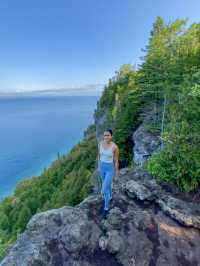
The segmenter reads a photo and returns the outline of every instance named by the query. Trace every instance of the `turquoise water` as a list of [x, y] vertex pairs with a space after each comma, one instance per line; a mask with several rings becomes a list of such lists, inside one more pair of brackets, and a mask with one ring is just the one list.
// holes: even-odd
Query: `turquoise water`
[[28, 178], [34, 175], [38, 175], [56, 159], [58, 154], [66, 154], [77, 142], [83, 138], [83, 133], [87, 126], [93, 123], [93, 114], [99, 96], [26, 96], [18, 97], [0, 97], [0, 200], [13, 192], [17, 182], [24, 178]]

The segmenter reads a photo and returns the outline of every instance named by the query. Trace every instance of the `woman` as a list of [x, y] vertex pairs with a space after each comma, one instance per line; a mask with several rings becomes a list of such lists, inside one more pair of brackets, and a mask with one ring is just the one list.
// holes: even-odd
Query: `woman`
[[119, 173], [119, 165], [118, 161], [119, 157], [119, 149], [117, 145], [112, 141], [112, 136], [113, 134], [111, 129], [108, 129], [104, 131], [104, 139], [99, 142], [98, 161], [98, 168], [100, 175], [102, 179], [102, 186], [101, 191], [103, 195], [104, 199], [104, 203], [102, 207], [103, 211], [103, 215], [106, 219], [108, 214], [110, 205], [110, 201], [112, 198], [112, 178], [116, 181]]

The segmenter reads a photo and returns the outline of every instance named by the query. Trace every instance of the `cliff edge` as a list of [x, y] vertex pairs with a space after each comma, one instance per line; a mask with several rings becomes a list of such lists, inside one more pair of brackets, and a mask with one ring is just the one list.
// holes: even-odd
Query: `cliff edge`
[[99, 213], [102, 202], [102, 198], [97, 189], [95, 194], [88, 197], [76, 207], [66, 206], [58, 209], [54, 209], [34, 215], [26, 226], [26, 230], [20, 235], [17, 241], [0, 264], [2, 266], [91, 266], [155, 266], [178, 266], [200, 266], [200, 205], [189, 200], [182, 200], [179, 194], [174, 193], [158, 182], [141, 168], [143, 163], [159, 146], [159, 136], [151, 135], [145, 131], [145, 126], [141, 124], [132, 136], [135, 143], [134, 149], [135, 169], [129, 168], [120, 169], [119, 180], [113, 184], [113, 200], [108, 217], [105, 221]]

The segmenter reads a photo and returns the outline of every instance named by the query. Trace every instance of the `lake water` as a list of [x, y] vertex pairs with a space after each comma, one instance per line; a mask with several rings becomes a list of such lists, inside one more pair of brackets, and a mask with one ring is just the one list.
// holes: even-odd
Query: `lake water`
[[66, 154], [77, 142], [83, 138], [83, 133], [87, 126], [94, 122], [93, 115], [99, 96], [26, 96], [18, 97], [0, 97], [0, 200], [14, 191], [17, 181], [34, 175], [38, 175], [56, 159], [58, 154]]

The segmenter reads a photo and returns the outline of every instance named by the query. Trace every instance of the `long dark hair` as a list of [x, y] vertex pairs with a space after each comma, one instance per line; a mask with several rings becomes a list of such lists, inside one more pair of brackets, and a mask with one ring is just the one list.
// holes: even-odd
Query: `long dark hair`
[[106, 129], [105, 131], [109, 132], [111, 135], [112, 137], [113, 133], [112, 129]]

